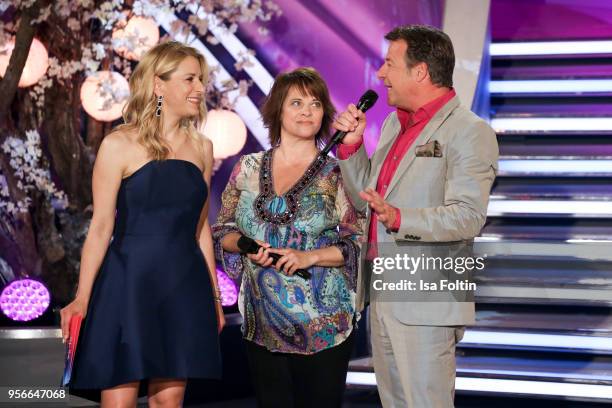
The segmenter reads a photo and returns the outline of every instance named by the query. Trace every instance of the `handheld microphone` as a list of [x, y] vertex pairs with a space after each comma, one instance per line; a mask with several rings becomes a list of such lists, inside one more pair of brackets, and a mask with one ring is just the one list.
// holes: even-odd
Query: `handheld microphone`
[[[378, 98], [378, 96], [376, 92], [372, 90], [367, 90], [361, 97], [357, 105], [357, 109], [364, 113], [374, 105]], [[333, 136], [330, 141], [322, 150], [320, 155], [327, 155], [332, 148], [336, 145], [342, 141], [347, 132], [342, 131], [338, 130]]]
[[[256, 241], [246, 236], [242, 235], [238, 240], [237, 245], [241, 252], [249, 254], [256, 254], [261, 247]], [[312, 274], [308, 271], [303, 269], [299, 269], [294, 273], [304, 279], [310, 279]], [[275, 265], [277, 261], [281, 258], [281, 255], [274, 253], [269, 253], [269, 255], [273, 260], [272, 265]]]

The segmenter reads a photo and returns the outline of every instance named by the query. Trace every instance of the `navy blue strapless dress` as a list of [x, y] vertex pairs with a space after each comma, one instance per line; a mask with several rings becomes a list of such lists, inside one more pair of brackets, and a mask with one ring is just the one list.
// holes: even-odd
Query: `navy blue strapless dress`
[[133, 381], [142, 381], [139, 396], [146, 394], [146, 380], [156, 378], [221, 378], [221, 367], [213, 293], [206, 263], [196, 239], [197, 225], [208, 191], [201, 172], [196, 165], [188, 161], [171, 159], [150, 162], [122, 181], [117, 199], [117, 213], [113, 238], [94, 285], [87, 316], [81, 330], [70, 388], [70, 393], [99, 401], [100, 390]]

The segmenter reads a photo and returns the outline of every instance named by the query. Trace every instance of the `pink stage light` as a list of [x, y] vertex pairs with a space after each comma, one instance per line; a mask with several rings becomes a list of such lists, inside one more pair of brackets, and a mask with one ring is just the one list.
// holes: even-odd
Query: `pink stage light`
[[50, 295], [48, 290], [41, 282], [30, 279], [20, 279], [12, 282], [3, 289], [0, 295], [0, 308], [7, 317], [15, 321], [29, 321], [39, 317], [48, 309], [50, 302]]
[[222, 306], [234, 306], [237, 302], [238, 294], [238, 290], [235, 284], [227, 275], [223, 270], [217, 269], [217, 278], [218, 282], [221, 292], [222, 302]]

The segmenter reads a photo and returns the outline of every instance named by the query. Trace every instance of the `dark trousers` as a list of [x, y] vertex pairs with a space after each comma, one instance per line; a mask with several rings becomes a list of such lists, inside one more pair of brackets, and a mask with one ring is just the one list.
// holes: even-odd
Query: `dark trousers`
[[352, 350], [354, 333], [339, 345], [311, 355], [270, 352], [266, 348], [245, 340], [252, 381], [256, 394], [258, 406], [264, 408], [332, 408], [341, 407], [346, 380], [348, 365]]

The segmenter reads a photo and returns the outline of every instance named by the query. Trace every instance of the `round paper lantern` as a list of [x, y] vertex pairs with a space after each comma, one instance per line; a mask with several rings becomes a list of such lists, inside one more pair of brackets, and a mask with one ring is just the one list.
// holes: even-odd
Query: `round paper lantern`
[[[18, 85], [20, 88], [28, 87], [38, 82], [39, 79], [46, 73], [49, 63], [48, 53], [45, 47], [38, 39], [34, 38], [31, 45]], [[4, 77], [7, 69], [12, 52], [15, 46], [15, 39], [13, 38], [0, 49], [0, 76]]]
[[202, 131], [204, 135], [208, 137], [212, 140], [214, 148], [214, 159], [224, 159], [240, 152], [245, 145], [247, 134], [246, 126], [240, 117], [234, 112], [227, 110], [212, 110], [208, 112], [206, 121]]
[[30, 321], [42, 315], [48, 308], [50, 301], [50, 295], [48, 289], [39, 281], [28, 279], [20, 279], [12, 282], [3, 289], [0, 295], [0, 308], [5, 315], [12, 320], [17, 321]]
[[[157, 44], [159, 40], [159, 28], [153, 19], [137, 16], [130, 18], [125, 28], [115, 30], [112, 35], [113, 40], [113, 44], [117, 53], [129, 59], [138, 61], [144, 53]], [[132, 45], [134, 49], [130, 50], [125, 45], [125, 41]]]
[[112, 121], [121, 117], [123, 108], [129, 95], [129, 88], [128, 81], [120, 74], [116, 72], [106, 71], [98, 71], [86, 79], [81, 88], [80, 96], [83, 107], [88, 114], [99, 121]]

